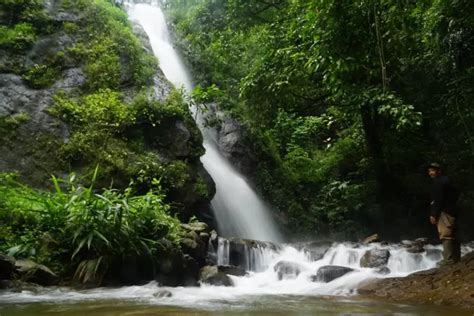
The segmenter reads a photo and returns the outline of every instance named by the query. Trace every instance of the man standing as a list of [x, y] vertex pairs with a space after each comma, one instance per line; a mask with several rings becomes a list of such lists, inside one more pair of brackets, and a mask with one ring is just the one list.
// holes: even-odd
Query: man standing
[[431, 192], [430, 219], [431, 224], [436, 225], [443, 248], [443, 260], [439, 265], [449, 265], [460, 261], [460, 244], [455, 235], [457, 225], [456, 220], [457, 206], [456, 206], [459, 194], [458, 190], [451, 184], [448, 177], [443, 174], [441, 166], [439, 163], [431, 163], [428, 167], [428, 174], [433, 180]]

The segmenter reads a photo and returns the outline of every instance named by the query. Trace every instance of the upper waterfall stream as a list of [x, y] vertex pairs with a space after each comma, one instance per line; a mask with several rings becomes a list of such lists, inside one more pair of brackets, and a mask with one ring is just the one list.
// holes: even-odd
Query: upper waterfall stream
[[[204, 126], [198, 112], [197, 122], [204, 139], [203, 145], [205, 149], [205, 153], [201, 160], [205, 168], [216, 183], [216, 193], [211, 203], [218, 226], [219, 233], [224, 236], [281, 242], [282, 238], [270, 215], [269, 209], [249, 185], [244, 176], [239, 173], [219, 151], [213, 135], [212, 129]], [[136, 21], [143, 27], [149, 38], [154, 54], [158, 58], [160, 67], [168, 80], [178, 88], [183, 88], [187, 93], [191, 93], [193, 86], [189, 73], [186, 69], [178, 53], [173, 46], [163, 12], [156, 3], [148, 4], [137, 4], [129, 3], [127, 7], [130, 18]], [[194, 113], [196, 109], [191, 109]]]

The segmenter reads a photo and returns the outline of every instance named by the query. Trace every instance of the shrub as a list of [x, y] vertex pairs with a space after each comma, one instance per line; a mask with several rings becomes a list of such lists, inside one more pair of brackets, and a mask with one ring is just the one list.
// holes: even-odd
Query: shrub
[[21, 50], [25, 49], [29, 47], [33, 44], [36, 39], [36, 32], [34, 27], [29, 23], [23, 22], [25, 23], [18, 23], [12, 28], [0, 25], [0, 48], [4, 48], [17, 50]]
[[[22, 257], [34, 257], [40, 261], [55, 260], [65, 260], [66, 265], [72, 263], [76, 270], [76, 276], [82, 281], [87, 282], [99, 271], [105, 273], [107, 261], [127, 255], [154, 255], [160, 240], [167, 239], [177, 247], [182, 233], [179, 220], [169, 215], [169, 207], [166, 203], [158, 181], [154, 181], [152, 190], [143, 195], [133, 196], [131, 187], [121, 191], [110, 189], [95, 191], [93, 186], [97, 173], [96, 169], [89, 188], [79, 184], [75, 176], [71, 175], [66, 181], [53, 177], [55, 192], [51, 193], [34, 190], [17, 182], [12, 174], [0, 174], [0, 195], [6, 197], [0, 201], [0, 221], [4, 234], [0, 235], [1, 244], [0, 251], [9, 250], [10, 254]], [[54, 241], [55, 246], [53, 250], [44, 248], [44, 239], [38, 236], [49, 236], [49, 241]]]
[[51, 86], [55, 81], [59, 73], [57, 69], [52, 66], [45, 65], [41, 64], [41, 65], [36, 64], [28, 70], [22, 77], [28, 84], [30, 86], [37, 89], [41, 88], [45, 88]]

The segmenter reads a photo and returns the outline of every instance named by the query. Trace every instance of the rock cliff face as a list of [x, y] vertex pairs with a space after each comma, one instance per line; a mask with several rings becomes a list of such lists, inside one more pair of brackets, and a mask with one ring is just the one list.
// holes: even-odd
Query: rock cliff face
[[[0, 44], [0, 153], [0, 172], [18, 172], [23, 182], [38, 187], [49, 186], [51, 175], [64, 176], [71, 172], [84, 173], [99, 164], [104, 173], [100, 183], [107, 187], [112, 183], [118, 187], [127, 185], [131, 179], [163, 178], [162, 185], [167, 194], [169, 201], [183, 220], [195, 215], [210, 222], [209, 201], [215, 191], [213, 182], [199, 161], [199, 155], [203, 152], [201, 135], [189, 112], [185, 113], [164, 115], [149, 125], [138, 122], [116, 137], [119, 145], [114, 145], [121, 157], [111, 157], [100, 162], [64, 152], [74, 137], [74, 127], [59, 115], [52, 114], [56, 96], [60, 93], [72, 99], [77, 98], [80, 105], [83, 97], [110, 85], [108, 73], [101, 74], [97, 69], [109, 69], [90, 57], [94, 54], [94, 44], [101, 49], [100, 42], [87, 38], [89, 32], [95, 32], [97, 25], [90, 29], [91, 14], [97, 14], [96, 21], [100, 27], [100, 19], [110, 14], [120, 23], [124, 23], [112, 7], [89, 8], [75, 7], [74, 1], [44, 1], [43, 16], [44, 31], [38, 31], [34, 41], [21, 49]], [[172, 86], [157, 67], [151, 81], [143, 82], [134, 77], [139, 63], [128, 51], [122, 51], [120, 39], [113, 39], [106, 45], [112, 45], [116, 51], [120, 70], [116, 83], [122, 102], [130, 106], [139, 94], [145, 94], [150, 103], [166, 101], [172, 93]], [[151, 52], [146, 34], [135, 24], [133, 30], [145, 50]], [[0, 14], [0, 24], [13, 29], [12, 23], [6, 14]], [[98, 50], [97, 60], [103, 57], [111, 47], [107, 46], [104, 53]], [[93, 82], [92, 73], [107, 84]], [[91, 147], [100, 152], [101, 147], [91, 141]], [[116, 61], [113, 55], [110, 59], [111, 66]], [[159, 171], [150, 174], [153, 168]], [[90, 2], [89, 6], [99, 6]]]
[[220, 110], [217, 104], [211, 103], [206, 105], [208, 112], [206, 116], [207, 122], [216, 122], [216, 134], [215, 136], [217, 144], [221, 152], [239, 171], [248, 176], [254, 174], [255, 168], [255, 162], [256, 158], [254, 154], [246, 143], [247, 132], [244, 125], [226, 113]]

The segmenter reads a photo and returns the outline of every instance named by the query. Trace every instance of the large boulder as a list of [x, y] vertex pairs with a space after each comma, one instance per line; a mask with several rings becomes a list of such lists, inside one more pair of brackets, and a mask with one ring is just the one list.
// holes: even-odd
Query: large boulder
[[219, 286], [232, 286], [234, 285], [232, 280], [226, 273], [222, 272], [219, 271], [217, 266], [204, 266], [200, 271], [200, 276], [199, 278], [202, 284], [203, 283]]
[[376, 268], [384, 266], [387, 264], [390, 256], [390, 252], [388, 250], [384, 249], [371, 249], [366, 252], [360, 260], [360, 265], [361, 267], [372, 268]]
[[53, 285], [58, 283], [59, 279], [57, 275], [48, 268], [46, 266], [38, 264], [31, 260], [26, 259], [24, 260], [18, 260], [15, 262], [15, 266], [20, 275], [21, 279], [25, 281], [45, 286]]
[[192, 256], [185, 254], [169, 241], [162, 241], [162, 246], [157, 257], [158, 259], [156, 270], [155, 279], [161, 286], [193, 286], [198, 285], [199, 269], [200, 265], [198, 263]]
[[403, 240], [402, 245], [406, 248], [407, 252], [414, 253], [421, 253], [425, 251], [425, 244], [426, 246], [429, 242], [428, 238], [419, 238], [413, 241], [404, 241]]
[[228, 275], [240, 276], [244, 276], [248, 273], [245, 271], [246, 270], [239, 267], [227, 265], [221, 265], [217, 266], [219, 272], [222, 272]]
[[280, 261], [274, 266], [274, 270], [277, 274], [279, 280], [286, 279], [293, 279], [297, 277], [304, 269], [302, 265], [295, 262], [285, 261]]
[[312, 276], [312, 281], [317, 282], [322, 282], [327, 283], [332, 281], [350, 272], [355, 271], [351, 268], [341, 266], [329, 265], [328, 265], [327, 266], [323, 266], [318, 269], [316, 276]]
[[13, 274], [15, 270], [15, 260], [14, 258], [1, 253], [0, 254], [0, 280], [10, 280], [13, 276]]

